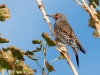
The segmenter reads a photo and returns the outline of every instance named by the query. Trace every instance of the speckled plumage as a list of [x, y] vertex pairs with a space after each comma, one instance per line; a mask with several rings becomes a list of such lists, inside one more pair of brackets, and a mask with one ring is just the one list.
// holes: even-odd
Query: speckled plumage
[[86, 54], [85, 50], [80, 43], [75, 35], [73, 30], [69, 24], [66, 20], [66, 18], [63, 14], [57, 13], [57, 14], [50, 16], [53, 17], [55, 19], [54, 30], [56, 37], [56, 41], [59, 40], [64, 44], [66, 44], [71, 47], [72, 47], [73, 50], [75, 54], [78, 67], [79, 67], [79, 61], [78, 54], [78, 50], [79, 50], [85, 54]]

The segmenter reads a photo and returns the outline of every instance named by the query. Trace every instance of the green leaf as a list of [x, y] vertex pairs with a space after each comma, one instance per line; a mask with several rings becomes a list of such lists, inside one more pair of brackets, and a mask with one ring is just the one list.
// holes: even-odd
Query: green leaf
[[28, 75], [35, 75], [33, 74], [37, 71], [32, 69], [22, 61], [19, 61], [15, 63], [15, 67], [13, 71], [10, 72], [10, 75], [24, 75], [23, 72]]
[[95, 29], [96, 28], [95, 25], [95, 20], [94, 22], [93, 18], [90, 18], [88, 23], [89, 27], [91, 27]]
[[35, 44], [39, 44], [43, 42], [40, 40], [33, 40], [32, 43]]
[[6, 52], [7, 52], [7, 48], [3, 48], [2, 46], [2, 50]]
[[53, 66], [48, 63], [48, 61], [45, 61], [45, 63], [46, 67], [49, 72], [55, 71]]
[[43, 32], [41, 36], [45, 39], [46, 43], [47, 41], [48, 46], [56, 46], [56, 42], [52, 40], [48, 34], [44, 32], [44, 34]]
[[100, 22], [100, 10], [97, 10], [97, 16]]
[[4, 38], [1, 38], [0, 36], [0, 43], [8, 43], [10, 41]]
[[87, 0], [89, 1], [89, 5], [93, 5], [94, 7], [94, 8], [98, 6], [99, 6], [99, 0]]
[[95, 29], [93, 33], [93, 35], [95, 38], [99, 36], [99, 35], [96, 29]]
[[66, 58], [62, 55], [60, 55], [60, 56], [51, 61], [52, 62], [56, 61], [60, 59], [64, 59]]
[[10, 12], [8, 8], [7, 9], [5, 5], [1, 5], [0, 8], [0, 21], [4, 21], [9, 18], [10, 18]]
[[65, 59], [65, 58], [62, 54], [57, 58], [60, 59]]
[[20, 50], [16, 49], [11, 51], [12, 53], [12, 55], [13, 57], [18, 59], [19, 60], [23, 60], [24, 61], [25, 60], [23, 56], [23, 55]]
[[15, 67], [16, 71], [23, 71], [23, 67], [22, 64], [25, 64], [23, 63], [21, 64], [21, 61], [19, 61], [15, 63]]
[[30, 55], [34, 55], [35, 54], [31, 51], [27, 51], [26, 54]]
[[23, 54], [21, 50], [14, 47], [14, 46], [10, 46], [6, 49], [9, 50], [12, 52], [12, 56], [17, 59], [19, 60], [23, 60], [24, 61], [25, 60], [23, 56]]
[[31, 51], [33, 52], [37, 52], [41, 51], [41, 48], [37, 47], [36, 50]]
[[4, 68], [5, 69], [12, 70], [14, 68], [14, 64], [10, 61], [7, 59], [0, 56], [0, 70]]

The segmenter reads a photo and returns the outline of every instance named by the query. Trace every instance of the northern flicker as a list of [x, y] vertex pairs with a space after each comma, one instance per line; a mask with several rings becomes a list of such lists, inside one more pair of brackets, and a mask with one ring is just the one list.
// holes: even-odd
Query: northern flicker
[[76, 58], [77, 65], [79, 68], [79, 61], [78, 54], [78, 50], [79, 50], [85, 54], [86, 54], [85, 50], [80, 43], [75, 35], [73, 30], [67, 21], [65, 16], [63, 14], [59, 13], [52, 15], [46, 15], [52, 17], [54, 20], [55, 18], [54, 31], [56, 36], [55, 40], [57, 41], [58, 40], [64, 44], [70, 46], [73, 50], [75, 54]]

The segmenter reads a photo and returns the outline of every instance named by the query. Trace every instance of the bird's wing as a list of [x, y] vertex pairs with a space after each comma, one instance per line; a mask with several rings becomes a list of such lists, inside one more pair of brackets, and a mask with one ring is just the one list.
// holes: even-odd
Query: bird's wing
[[77, 40], [77, 39], [73, 31], [73, 30], [67, 21], [60, 21], [54, 25], [56, 27], [54, 27], [56, 31], [57, 34], [57, 30], [60, 29], [65, 33], [67, 33], [65, 34], [69, 36], [69, 37]]
[[54, 27], [55, 26], [54, 28], [61, 29], [64, 33], [65, 31], [66, 35], [68, 35], [70, 38], [72, 34], [72, 30], [73, 31], [71, 27], [68, 23], [69, 22], [63, 21], [59, 21], [59, 23], [55, 23]]
[[[67, 21], [59, 21], [59, 23], [56, 23], [54, 29], [54, 30], [57, 29], [61, 29], [62, 31], [63, 32], [64, 32], [62, 35], [63, 36], [65, 32], [65, 35], [66, 35], [70, 38], [74, 39], [75, 40], [79, 50], [83, 52], [85, 54], [86, 53], [85, 50], [80, 43], [74, 33], [73, 29], [72, 28]], [[60, 30], [56, 31], [58, 30], [55, 31], [57, 35], [58, 33], [59, 35], [58, 31]]]
[[[66, 22], [67, 21], [60, 21], [58, 24], [57, 21], [54, 25], [54, 31], [57, 38], [55, 38], [61, 41], [65, 44], [66, 44], [66, 40], [65, 42], [66, 38], [70, 38], [69, 37], [72, 32], [72, 28], [67, 26], [66, 24], [65, 26]], [[63, 36], [63, 37], [62, 38], [62, 36]]]

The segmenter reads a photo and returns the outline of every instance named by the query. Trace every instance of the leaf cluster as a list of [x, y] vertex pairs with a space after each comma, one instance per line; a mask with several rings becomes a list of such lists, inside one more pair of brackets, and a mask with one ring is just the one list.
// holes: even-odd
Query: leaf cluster
[[[89, 1], [89, 5], [93, 5], [95, 7], [93, 8], [98, 8], [99, 10], [95, 11], [98, 13], [94, 15], [97, 15], [98, 20], [100, 21], [100, 10], [99, 5], [99, 0], [87, 0]], [[91, 27], [94, 28], [93, 36], [96, 37], [100, 36], [99, 35], [96, 29], [95, 24], [96, 23], [93, 18], [90, 17], [88, 24], [90, 28]]]
[[6, 8], [6, 4], [2, 4], [0, 7], [0, 21], [4, 21], [9, 18], [10, 18], [10, 12], [8, 8]]

